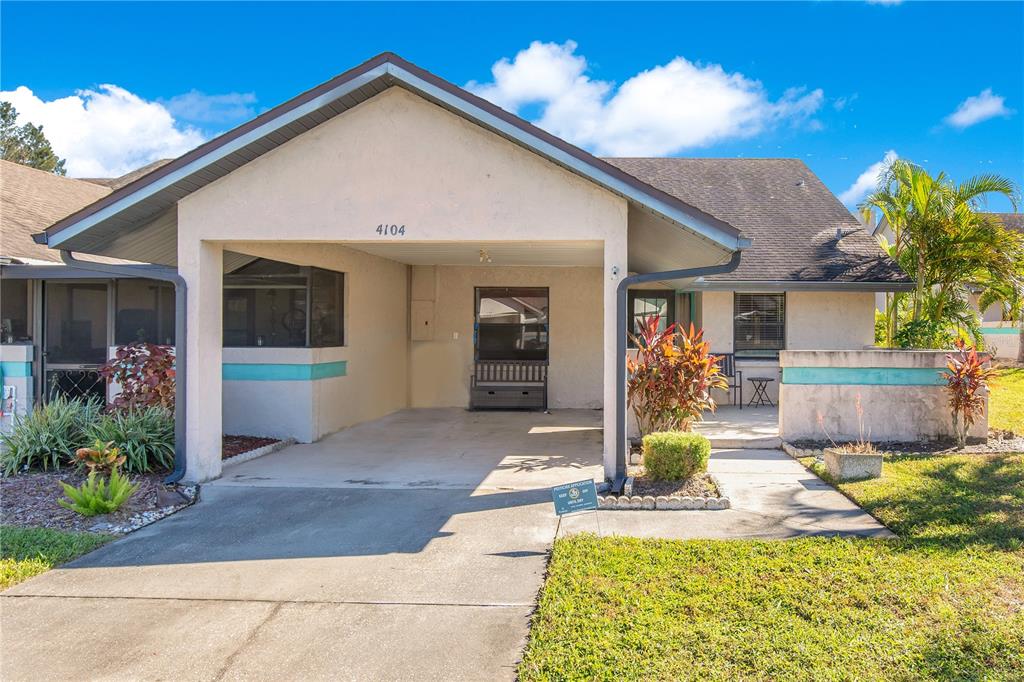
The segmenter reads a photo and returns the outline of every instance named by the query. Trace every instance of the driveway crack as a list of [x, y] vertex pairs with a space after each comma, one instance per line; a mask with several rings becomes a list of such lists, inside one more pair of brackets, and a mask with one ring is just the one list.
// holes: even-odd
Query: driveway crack
[[216, 680], [222, 680], [227, 673], [231, 670], [243, 649], [247, 648], [256, 638], [259, 633], [269, 621], [273, 619], [284, 605], [284, 602], [277, 602], [270, 610], [263, 620], [259, 623], [230, 655], [226, 660], [213, 679]]

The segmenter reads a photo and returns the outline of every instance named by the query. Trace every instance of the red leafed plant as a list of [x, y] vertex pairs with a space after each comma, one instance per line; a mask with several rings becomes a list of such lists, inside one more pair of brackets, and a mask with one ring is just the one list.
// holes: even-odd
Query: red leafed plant
[[722, 375], [717, 357], [710, 353], [708, 343], [703, 340], [703, 330], [696, 330], [692, 324], [687, 332], [680, 331], [674, 323], [659, 331], [660, 316], [651, 316], [643, 319], [637, 335], [629, 335], [637, 347], [636, 358], [627, 358], [627, 397], [638, 423], [641, 435], [662, 431], [689, 431], [693, 423], [702, 419], [702, 413], [717, 408], [711, 389], [727, 389], [727, 379]]
[[954, 434], [960, 449], [966, 444], [967, 432], [969, 428], [984, 411], [988, 383], [997, 371], [986, 364], [986, 358], [979, 355], [974, 347], [967, 346], [961, 338], [955, 342], [955, 351], [947, 355], [947, 371], [943, 375], [947, 382], [947, 389], [952, 416]]
[[107, 362], [99, 371], [107, 380], [119, 383], [122, 392], [113, 400], [113, 407], [120, 409], [132, 409], [142, 407], [159, 406], [173, 411], [174, 406], [175, 382], [174, 355], [170, 347], [141, 342], [127, 345], [118, 349], [114, 358]]

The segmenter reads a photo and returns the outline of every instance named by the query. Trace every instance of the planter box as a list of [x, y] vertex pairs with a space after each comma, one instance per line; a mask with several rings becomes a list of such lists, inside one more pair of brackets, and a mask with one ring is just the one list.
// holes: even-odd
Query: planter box
[[825, 448], [824, 453], [824, 461], [830, 475], [838, 481], [845, 481], [863, 479], [877, 478], [881, 476], [883, 457], [881, 453], [871, 454], [842, 452], [832, 448]]

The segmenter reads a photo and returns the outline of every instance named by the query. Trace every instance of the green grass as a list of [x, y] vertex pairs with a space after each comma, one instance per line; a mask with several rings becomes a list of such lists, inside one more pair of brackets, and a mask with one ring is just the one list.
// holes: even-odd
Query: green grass
[[992, 382], [990, 405], [989, 424], [990, 428], [1012, 431], [1018, 435], [1024, 435], [1024, 368], [1004, 368], [999, 371], [999, 377]]
[[0, 590], [6, 589], [16, 584], [48, 570], [57, 565], [67, 562], [102, 545], [111, 540], [113, 536], [82, 532], [68, 532], [39, 528], [20, 528], [9, 526], [0, 526]]
[[1024, 455], [897, 458], [886, 462], [883, 479], [843, 485], [843, 490], [902, 536], [897, 541], [811, 537], [792, 541], [670, 541], [576, 536], [556, 542], [520, 674], [524, 680], [568, 679], [757, 680], [872, 680], [876, 679], [1023, 680], [1024, 671]]

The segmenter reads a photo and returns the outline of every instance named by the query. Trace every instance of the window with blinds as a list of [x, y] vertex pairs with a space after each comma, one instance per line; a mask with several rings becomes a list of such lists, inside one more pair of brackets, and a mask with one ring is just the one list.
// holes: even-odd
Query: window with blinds
[[737, 357], [776, 358], [779, 351], [785, 348], [785, 294], [758, 294], [736, 293], [734, 297], [734, 351]]

